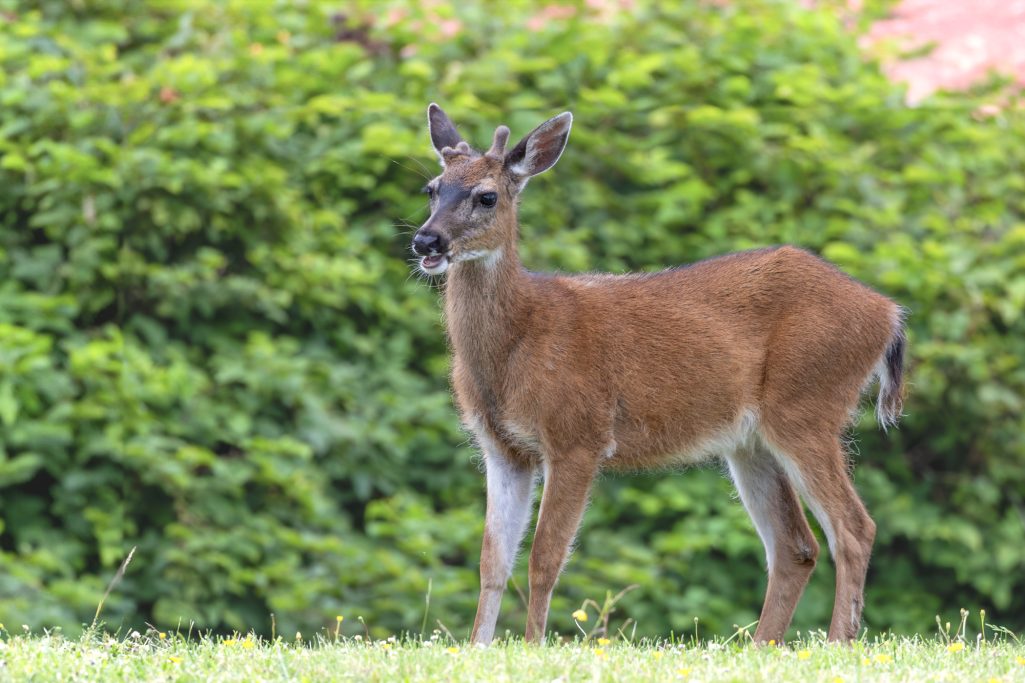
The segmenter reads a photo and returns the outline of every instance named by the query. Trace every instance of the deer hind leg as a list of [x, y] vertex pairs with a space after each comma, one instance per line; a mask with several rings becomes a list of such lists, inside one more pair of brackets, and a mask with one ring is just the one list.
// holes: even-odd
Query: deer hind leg
[[855, 490], [847, 471], [847, 465], [841, 445], [836, 437], [797, 439], [772, 443], [771, 449], [780, 465], [806, 502], [825, 533], [836, 568], [836, 590], [833, 614], [828, 636], [831, 641], [849, 641], [855, 638], [860, 628], [864, 587], [876, 527]]
[[755, 636], [756, 643], [782, 642], [797, 605], [816, 563], [819, 547], [809, 527], [799, 500], [787, 477], [770, 453], [763, 448], [742, 449], [726, 459], [729, 469], [741, 499], [753, 522], [765, 548], [769, 577], [764, 603]]
[[581, 522], [597, 467], [595, 460], [586, 456], [582, 458], [561, 460], [556, 464], [548, 464], [545, 473], [545, 484], [530, 558], [529, 573], [530, 589], [526, 641], [539, 642], [544, 640], [552, 592], [569, 554], [570, 547]]
[[481, 591], [471, 639], [473, 643], [489, 644], [493, 637], [505, 588], [512, 572], [516, 555], [531, 516], [535, 474], [534, 468], [521, 466], [511, 460], [492, 444], [485, 448], [487, 483], [487, 509], [480, 567]]

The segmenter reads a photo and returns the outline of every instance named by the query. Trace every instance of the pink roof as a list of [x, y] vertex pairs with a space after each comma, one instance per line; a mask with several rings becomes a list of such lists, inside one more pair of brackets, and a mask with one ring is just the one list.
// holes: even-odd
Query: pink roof
[[892, 16], [873, 25], [866, 37], [866, 44], [870, 45], [885, 39], [898, 38], [900, 46], [912, 49], [935, 43], [935, 48], [925, 56], [890, 62], [885, 69], [892, 79], [909, 83], [908, 100], [914, 104], [938, 89], [964, 89], [985, 78], [993, 70], [1013, 76], [1021, 84], [1025, 85], [1025, 0], [903, 0], [894, 10]]

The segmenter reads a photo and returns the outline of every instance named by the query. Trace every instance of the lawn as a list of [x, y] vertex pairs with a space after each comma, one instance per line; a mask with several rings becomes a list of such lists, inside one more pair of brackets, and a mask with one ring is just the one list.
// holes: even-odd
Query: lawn
[[819, 636], [793, 642], [785, 647], [756, 647], [744, 641], [743, 632], [728, 640], [669, 642], [581, 641], [536, 647], [512, 639], [484, 649], [453, 642], [437, 632], [429, 639], [369, 641], [359, 637], [335, 639], [331, 633], [308, 640], [294, 637], [269, 640], [243, 635], [232, 638], [200, 637], [153, 631], [116, 637], [95, 632], [73, 640], [58, 635], [4, 632], [0, 641], [0, 680], [203, 681], [310, 681], [333, 680], [372, 681], [596, 681], [600, 680], [679, 681], [1025, 681], [1025, 644], [1010, 636], [994, 634], [987, 641], [958, 634], [911, 638], [886, 636], [862, 640], [851, 646], [829, 645]]

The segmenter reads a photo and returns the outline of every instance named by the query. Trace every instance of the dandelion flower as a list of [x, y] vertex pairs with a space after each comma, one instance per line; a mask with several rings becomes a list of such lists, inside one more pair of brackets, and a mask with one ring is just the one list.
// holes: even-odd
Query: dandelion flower
[[797, 658], [800, 660], [805, 660], [810, 659], [811, 655], [810, 651], [806, 650], [801, 650], [797, 652]]
[[182, 662], [183, 661], [181, 657], [173, 656], [172, 656], [168, 659], [173, 663], [178, 664]]
[[223, 641], [222, 644], [223, 646], [230, 647], [236, 644], [236, 639], [232, 638], [233, 639], [228, 639]]
[[609, 645], [611, 641], [607, 638], [602, 637], [597, 639], [597, 642], [599, 646], [604, 646]]
[[880, 664], [884, 664], [891, 663], [893, 660], [892, 656], [885, 654], [879, 654], [875, 656], [875, 661]]
[[688, 677], [691, 673], [691, 669], [689, 668], [681, 668], [677, 670], [678, 674], [683, 677]]
[[459, 652], [459, 648], [455, 646], [451, 646], [446, 648], [446, 652], [450, 654], [456, 654]]
[[336, 623], [340, 624], [341, 623], [344, 621], [344, 617], [345, 616], [340, 615], [336, 616]]
[[768, 645], [770, 646], [774, 646], [776, 645], [776, 641], [773, 639], [772, 639], [768, 641]]
[[871, 664], [871, 660], [867, 657], [864, 657], [862, 660], [862, 665], [866, 665], [866, 666]]
[[247, 637], [241, 644], [243, 648], [247, 649], [251, 649], [256, 645], [251, 637]]
[[572, 618], [577, 621], [584, 622], [588, 621], [588, 616], [587, 612], [582, 609], [578, 609], [571, 614]]
[[381, 648], [384, 650], [389, 650], [392, 648], [392, 644], [388, 642], [385, 642], [381, 643]]
[[662, 651], [654, 651], [653, 654], [654, 659], [658, 660], [662, 658], [664, 656], [664, 652]]
[[960, 642], [956, 642], [951, 644], [947, 647], [947, 651], [951, 653], [956, 653], [962, 651], [964, 648], [964, 643]]
[[160, 632], [159, 631], [158, 636], [160, 640], [165, 640], [167, 636], [166, 632]]
[[603, 659], [607, 659], [607, 655], [604, 650], [605, 649], [599, 648], [595, 648], [593, 651], [594, 655], [598, 657]]
[[[1020, 656], [1016, 656], [1016, 663], [1021, 666], [1025, 666], [1025, 657]], [[2, 628], [2, 625], [0, 625], [0, 628]]]

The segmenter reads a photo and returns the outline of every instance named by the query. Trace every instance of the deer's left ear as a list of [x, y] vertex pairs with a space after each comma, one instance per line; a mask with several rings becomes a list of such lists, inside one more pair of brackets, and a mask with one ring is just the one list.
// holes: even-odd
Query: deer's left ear
[[524, 183], [529, 177], [537, 175], [551, 168], [559, 159], [567, 143], [573, 119], [571, 112], [564, 112], [543, 123], [526, 136], [505, 156], [505, 167], [512, 174], [521, 178]]
[[436, 103], [431, 103], [428, 108], [428, 125], [432, 144], [440, 160], [444, 163], [441, 151], [446, 147], [456, 148], [462, 139], [454, 124], [440, 107]]

